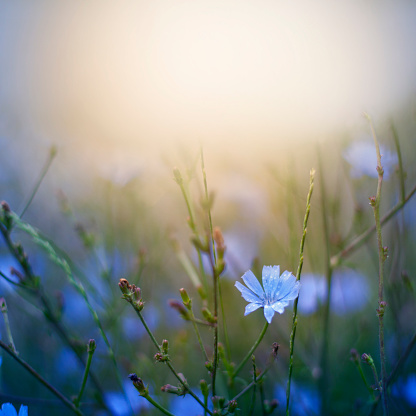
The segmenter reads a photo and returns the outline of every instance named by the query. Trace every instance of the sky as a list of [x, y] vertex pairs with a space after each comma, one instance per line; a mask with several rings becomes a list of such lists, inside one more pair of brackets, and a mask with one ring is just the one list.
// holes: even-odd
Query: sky
[[331, 137], [363, 126], [363, 112], [369, 112], [377, 121], [389, 117], [398, 109], [414, 104], [416, 84], [416, 24], [416, 3], [409, 1], [282, 1], [186, 0], [57, 2], [0, 1], [0, 137], [40, 151], [55, 143], [68, 158], [85, 158], [102, 166], [107, 163], [134, 164], [135, 155], [159, 155], [179, 143], [183, 147], [199, 142], [237, 158], [240, 152], [274, 152], [284, 145]]

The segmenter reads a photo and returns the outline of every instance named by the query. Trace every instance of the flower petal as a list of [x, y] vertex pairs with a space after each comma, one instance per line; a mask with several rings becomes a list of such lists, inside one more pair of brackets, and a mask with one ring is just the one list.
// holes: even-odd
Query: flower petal
[[273, 316], [275, 312], [273, 308], [269, 305], [265, 305], [264, 308], [264, 315], [268, 323], [270, 324]]
[[264, 266], [262, 272], [262, 279], [265, 295], [267, 300], [270, 300], [272, 296], [278, 280], [280, 272], [280, 266]]
[[242, 277], [243, 280], [247, 287], [253, 291], [260, 299], [264, 299], [264, 292], [259, 282], [251, 270], [248, 270]]
[[288, 306], [289, 304], [289, 302], [287, 301], [278, 301], [274, 303], [271, 306], [274, 310], [275, 311], [281, 314], [284, 312], [284, 308]]
[[300, 282], [296, 280], [296, 277], [286, 270], [281, 276], [277, 291], [274, 294], [272, 301], [286, 300], [290, 300], [294, 299], [298, 296], [300, 287]]
[[241, 293], [243, 298], [248, 302], [258, 303], [262, 303], [263, 301], [255, 294], [250, 290], [248, 289], [239, 282], [237, 282], [236, 281], [235, 286]]
[[19, 415], [17, 416], [28, 416], [28, 408], [27, 406], [21, 405], [19, 412]]
[[246, 305], [244, 316], [245, 316], [256, 310], [261, 307], [262, 307], [262, 304], [260, 303], [256, 303], [252, 302], [254, 303], [250, 303]]
[[15, 410], [14, 406], [10, 403], [4, 403], [1, 408], [1, 412], [0, 415], [11, 416], [17, 416], [16, 410]]

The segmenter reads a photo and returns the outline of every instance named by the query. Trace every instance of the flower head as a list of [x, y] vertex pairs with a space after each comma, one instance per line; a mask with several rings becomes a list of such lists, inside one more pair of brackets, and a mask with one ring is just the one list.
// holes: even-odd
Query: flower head
[[1, 408], [0, 412], [0, 416], [26, 416], [28, 415], [28, 407], [26, 406], [21, 405], [18, 415], [14, 407], [11, 403], [4, 403]]
[[264, 266], [262, 272], [263, 288], [251, 270], [247, 271], [242, 278], [247, 287], [243, 286], [239, 281], [234, 284], [241, 293], [243, 298], [249, 303], [245, 309], [245, 316], [263, 306], [265, 319], [270, 323], [275, 312], [283, 313], [285, 307], [289, 305], [289, 301], [294, 299], [299, 295], [300, 283], [291, 272], [285, 271], [280, 276], [280, 266]]

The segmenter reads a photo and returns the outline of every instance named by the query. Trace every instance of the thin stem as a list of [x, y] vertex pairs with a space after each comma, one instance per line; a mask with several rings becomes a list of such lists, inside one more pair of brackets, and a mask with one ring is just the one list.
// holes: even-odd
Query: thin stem
[[[303, 231], [301, 240], [300, 244], [299, 259], [299, 263], [296, 276], [297, 280], [300, 280], [301, 273], [303, 265], [304, 257], [303, 258], [304, 247], [307, 231], [307, 227], [310, 211], [311, 206], [310, 204], [313, 191], [314, 183], [315, 170], [313, 168], [310, 173], [310, 184], [306, 204], [306, 210], [303, 223]], [[289, 416], [290, 392], [291, 384], [291, 379], [293, 368], [293, 356], [294, 346], [297, 324], [297, 313], [298, 301], [299, 297], [297, 297], [294, 302], [294, 308], [292, 328], [290, 339], [289, 366], [288, 378], [286, 394], [286, 416]]]
[[[195, 393], [191, 390], [187, 384], [179, 375], [174, 368], [170, 361], [165, 361], [166, 364], [173, 374], [188, 393], [212, 416], [212, 412], [206, 408], [204, 404]], [[145, 329], [156, 348], [159, 352], [163, 352], [161, 348], [153, 334], [142, 315], [140, 310], [136, 307], [134, 303], [131, 303], [138, 316], [142, 323]]]
[[252, 357], [253, 371], [253, 380], [254, 386], [253, 390], [251, 403], [250, 406], [249, 415], [252, 416], [254, 412], [255, 402], [256, 396], [257, 376], [256, 372], [257, 372], [254, 354]]
[[[374, 232], [376, 229], [376, 225], [373, 225], [366, 230], [354, 239], [350, 244], [335, 255], [331, 256], [331, 266], [334, 267], [338, 265], [342, 259], [350, 255], [351, 254], [365, 243]], [[416, 184], [409, 193], [404, 200], [395, 205], [380, 221], [382, 227], [386, 223], [398, 212], [406, 205], [416, 192]]]
[[19, 217], [22, 218], [25, 213], [31, 204], [37, 192], [53, 161], [57, 153], [56, 147], [52, 146], [49, 152], [48, 158], [44, 166], [38, 179], [32, 192]]
[[189, 311], [191, 315], [191, 319], [195, 334], [196, 334], [200, 347], [205, 359], [205, 361], [209, 361], [209, 359], [202, 341], [198, 327], [193, 313], [192, 309]]
[[0, 347], [6, 351], [10, 355], [21, 365], [29, 372], [42, 384], [48, 389], [56, 396], [69, 408], [75, 413], [80, 416], [84, 416], [84, 414], [67, 398], [55, 388], [45, 380], [42, 376], [27, 363], [23, 360], [4, 343], [0, 339]]
[[367, 389], [374, 399], [374, 391], [368, 383], [367, 379], [364, 373], [360, 363], [359, 359], [355, 360], [354, 359], [354, 364], [355, 364], [358, 371]]
[[155, 407], [163, 413], [169, 416], [176, 416], [170, 412], [158, 403], [148, 394], [143, 396], [141, 397], [143, 397], [147, 400]]
[[[214, 397], [216, 394], [216, 376], [218, 364], [218, 323], [214, 328], [214, 358], [212, 374], [212, 396]], [[214, 263], [212, 263], [214, 285], [214, 318], [216, 318], [216, 323], [218, 319], [218, 288], [219, 276], [216, 272], [216, 268]]]
[[320, 390], [323, 407], [323, 414], [327, 414], [328, 396], [327, 392], [328, 380], [328, 374], [327, 370], [328, 360], [328, 352], [330, 340], [330, 312], [332, 284], [332, 278], [333, 270], [330, 263], [330, 245], [327, 207], [326, 200], [326, 194], [322, 159], [320, 150], [318, 147], [318, 154], [319, 172], [321, 196], [321, 207], [325, 246], [325, 273], [327, 288], [327, 294], [324, 307], [323, 320], [323, 335], [321, 355], [321, 362], [322, 376], [320, 380]]
[[232, 378], [234, 379], [241, 370], [245, 364], [250, 358], [251, 357], [263, 338], [266, 332], [269, 325], [267, 321], [266, 322], [259, 336], [256, 341], [251, 348], [234, 372]]
[[0, 298], [0, 307], [1, 311], [3, 314], [6, 333], [11, 350], [17, 355], [18, 353], [17, 351], [14, 343], [12, 334], [10, 324], [8, 317], [8, 310], [6, 302], [4, 298]]
[[[80, 362], [85, 366], [85, 362], [80, 352], [71, 340], [67, 331], [56, 316], [49, 302], [41, 289], [36, 286], [32, 287], [28, 285], [21, 287], [27, 290], [35, 292], [39, 301], [43, 307], [42, 311], [47, 320], [53, 325], [62, 339], [71, 349], [75, 354]], [[9, 232], [0, 221], [0, 231], [11, 254], [14, 256], [21, 266], [28, 281], [32, 283], [36, 282], [36, 277], [33, 272], [31, 265], [24, 256], [21, 256], [11, 240]], [[91, 373], [91, 378], [101, 398], [101, 402], [104, 403], [102, 399], [103, 393], [96, 377]]]
[[402, 203], [405, 199], [406, 195], [405, 190], [405, 175], [403, 165], [402, 157], [399, 139], [398, 138], [398, 134], [395, 126], [393, 122], [391, 124], [391, 128], [398, 158], [399, 172], [400, 187], [401, 197], [401, 201]]
[[[404, 352], [398, 360], [395, 365], [394, 368], [387, 379], [387, 386], [391, 385], [390, 384], [394, 379], [398, 372], [400, 368], [405, 362], [410, 354], [411, 351], [416, 344], [416, 333], [415, 333], [406, 348]], [[380, 396], [378, 396], [373, 404], [372, 408], [369, 415], [370, 416], [374, 415], [380, 400]]]
[[[87, 361], [84, 372], [82, 383], [80, 390], [80, 391], [77, 397], [74, 401], [75, 406], [78, 407], [85, 389], [86, 384], [92, 359], [95, 349], [95, 341], [91, 340], [90, 341], [87, 346], [88, 352], [88, 354]], [[93, 345], [92, 343], [91, 341], [93, 341]]]
[[381, 156], [377, 137], [371, 119], [368, 117], [376, 149], [377, 157], [377, 168], [378, 176], [377, 193], [375, 199], [370, 201], [373, 207], [376, 229], [378, 247], [379, 263], [379, 279], [378, 302], [379, 308], [376, 310], [379, 318], [379, 344], [381, 368], [381, 393], [383, 404], [384, 416], [388, 416], [387, 389], [386, 379], [387, 381], [385, 349], [384, 338], [384, 317], [385, 303], [383, 298], [384, 286], [384, 264], [386, 257], [385, 249], [383, 248], [380, 217], [380, 209], [381, 193], [383, 178], [383, 168], [381, 164]]

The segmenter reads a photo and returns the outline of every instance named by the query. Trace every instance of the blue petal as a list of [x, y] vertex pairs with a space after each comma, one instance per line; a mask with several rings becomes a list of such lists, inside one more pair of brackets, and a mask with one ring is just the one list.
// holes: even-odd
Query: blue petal
[[248, 270], [242, 277], [242, 278], [244, 282], [247, 286], [250, 289], [259, 296], [260, 300], [264, 298], [264, 292], [259, 282], [251, 270]]
[[264, 315], [268, 323], [270, 324], [273, 316], [275, 312], [271, 306], [269, 305], [265, 305], [264, 308]]
[[298, 295], [300, 286], [300, 282], [297, 281], [295, 276], [286, 270], [281, 276], [279, 281], [278, 290], [275, 292], [272, 301], [284, 300], [290, 300], [295, 299]]
[[280, 270], [280, 266], [264, 266], [262, 272], [262, 279], [264, 290], [266, 297], [266, 299], [270, 300], [275, 288], [277, 284], [277, 279], [279, 278]]
[[274, 303], [271, 306], [275, 311], [281, 314], [284, 312], [284, 308], [288, 306], [289, 304], [289, 302], [287, 301], [278, 301]]
[[261, 307], [262, 307], [262, 304], [252, 302], [254, 303], [250, 303], [246, 305], [244, 316], [245, 316], [256, 310]]
[[21, 405], [19, 412], [19, 415], [17, 416], [28, 416], [28, 408], [27, 406]]
[[4, 403], [2, 406], [0, 414], [0, 416], [17, 416], [16, 410], [15, 410], [14, 406], [10, 403]]
[[235, 286], [241, 293], [243, 298], [248, 302], [258, 303], [262, 303], [262, 299], [261, 299], [251, 291], [244, 286], [239, 282], [237, 282], [236, 281]]

